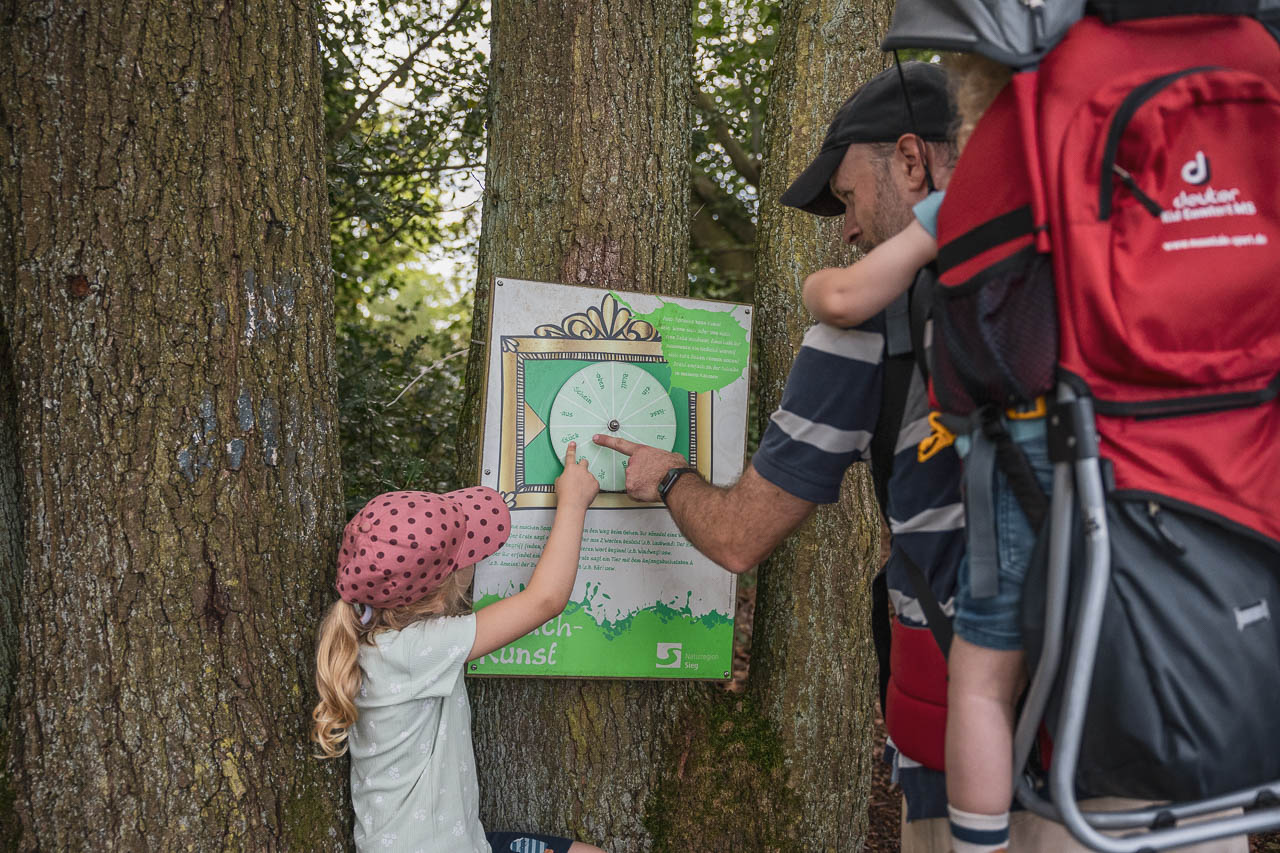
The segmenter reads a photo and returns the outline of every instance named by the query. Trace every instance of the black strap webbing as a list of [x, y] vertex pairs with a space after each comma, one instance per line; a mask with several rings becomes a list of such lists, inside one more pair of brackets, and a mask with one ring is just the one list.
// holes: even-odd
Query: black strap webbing
[[[1036, 477], [1030, 463], [1025, 454], [1008, 433], [997, 414], [984, 415], [981, 427], [985, 435], [995, 446], [996, 462], [1008, 481], [1009, 486], [1027, 517], [1033, 531], [1039, 531], [1048, 513], [1049, 499]], [[987, 413], [994, 411], [988, 406]]]
[[[906, 406], [912, 371], [915, 365], [912, 349], [912, 337], [909, 326], [910, 300], [909, 291], [897, 299], [886, 311], [886, 354], [880, 407], [869, 450], [871, 459], [873, 482], [879, 507], [887, 523], [888, 484], [892, 473], [897, 440]], [[892, 634], [886, 571], [882, 568], [873, 579], [871, 591], [871, 619], [872, 637], [877, 659], [879, 695], [882, 715], [886, 713], [887, 691], [889, 683]]]
[[952, 622], [944, 613], [928, 581], [920, 567], [905, 551], [900, 549], [899, 551], [917, 599], [923, 611], [927, 625], [944, 657], [948, 657], [953, 634]]
[[910, 291], [909, 321], [912, 347], [921, 376], [927, 383], [931, 375], [925, 338], [926, 327], [932, 316], [938, 273], [936, 263], [931, 263], [920, 270]]
[[897, 442], [906, 406], [915, 360], [913, 356], [914, 335], [911, 326], [911, 295], [917, 286], [913, 284], [912, 288], [895, 300], [886, 311], [886, 353], [880, 407], [869, 450], [875, 491], [882, 513], [887, 520], [887, 506], [888, 484], [892, 473]]
[[1090, 0], [1086, 10], [1096, 14], [1109, 24], [1123, 21], [1172, 16], [1201, 14], [1257, 16], [1262, 13], [1262, 3], [1257, 0]]
[[873, 579], [871, 589], [871, 621], [872, 637], [878, 663], [878, 681], [880, 706], [882, 715], [887, 714], [887, 691], [890, 678], [891, 629], [887, 580], [886, 571], [882, 568]]
[[944, 272], [986, 251], [1018, 238], [1035, 233], [1035, 225], [1030, 205], [1024, 205], [985, 222], [939, 247], [937, 258], [938, 269]]
[[[888, 485], [893, 471], [895, 451], [902, 425], [914, 371], [919, 369], [923, 377], [928, 375], [924, 341], [924, 327], [930, 316], [936, 273], [930, 266], [920, 271], [910, 290], [886, 311], [886, 357], [880, 409], [870, 449], [874, 485], [881, 510], [887, 520]], [[891, 629], [887, 577], [883, 569], [874, 577], [872, 585], [872, 632], [879, 668], [879, 683], [882, 714], [885, 704], [890, 675]], [[948, 655], [952, 634], [951, 623], [942, 610], [923, 571], [905, 552], [899, 550], [915, 596], [920, 603], [928, 625], [944, 656]]]
[[892, 473], [897, 440], [902, 424], [912, 373], [916, 365], [911, 353], [886, 358], [880, 411], [870, 447], [873, 481], [877, 498], [882, 512], [887, 520], [888, 484]]

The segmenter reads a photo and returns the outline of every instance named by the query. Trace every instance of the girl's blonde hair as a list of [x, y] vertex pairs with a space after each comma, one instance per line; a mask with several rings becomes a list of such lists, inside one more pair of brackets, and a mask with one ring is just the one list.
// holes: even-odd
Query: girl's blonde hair
[[316, 686], [320, 699], [312, 713], [313, 727], [309, 738], [319, 746], [323, 758], [338, 757], [346, 752], [348, 732], [359, 716], [353, 700], [361, 685], [362, 675], [357, 661], [360, 643], [372, 645], [376, 635], [382, 631], [400, 630], [422, 619], [460, 615], [470, 611], [471, 604], [466, 573], [456, 572], [446, 577], [435, 591], [417, 602], [393, 609], [376, 609], [368, 625], [362, 624], [356, 606], [340, 599], [329, 608], [320, 625], [316, 656]]
[[963, 149], [982, 115], [1012, 78], [1012, 69], [978, 54], [959, 53], [947, 55], [944, 59], [957, 112], [958, 125], [954, 135], [958, 149]]

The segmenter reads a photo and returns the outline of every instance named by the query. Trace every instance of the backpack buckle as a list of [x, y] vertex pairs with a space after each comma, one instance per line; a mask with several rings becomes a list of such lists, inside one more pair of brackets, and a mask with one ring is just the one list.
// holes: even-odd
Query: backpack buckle
[[928, 422], [933, 432], [924, 438], [917, 446], [917, 461], [922, 463], [930, 459], [944, 449], [953, 445], [957, 436], [942, 423], [943, 414], [938, 411], [931, 411], [928, 416]]
[[1010, 420], [1030, 420], [1046, 416], [1048, 410], [1046, 396], [1040, 395], [1031, 404], [1008, 408], [1005, 412], [1005, 417]]

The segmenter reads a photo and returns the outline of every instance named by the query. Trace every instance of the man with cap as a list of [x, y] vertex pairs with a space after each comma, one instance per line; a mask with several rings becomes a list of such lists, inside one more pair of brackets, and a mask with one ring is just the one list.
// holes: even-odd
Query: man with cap
[[[915, 446], [930, 433], [925, 383], [915, 366], [905, 305], [897, 306], [855, 329], [816, 325], [808, 331], [791, 370], [782, 399], [750, 465], [736, 484], [723, 489], [703, 481], [679, 455], [599, 435], [596, 442], [631, 455], [627, 471], [627, 492], [639, 500], [663, 499], [686, 538], [729, 571], [742, 572], [763, 560], [822, 503], [835, 502], [845, 470], [855, 461], [873, 458], [878, 490], [894, 538], [885, 574], [896, 615], [892, 629], [894, 669], [885, 682], [883, 655], [881, 684], [887, 688], [886, 717], [894, 775], [904, 793], [902, 850], [946, 853], [949, 847], [942, 763], [945, 724], [946, 662], [924, 618], [929, 607], [940, 610], [937, 621], [948, 622], [957, 565], [964, 551], [959, 461], [950, 446], [919, 463]], [[944, 71], [937, 65], [910, 61], [876, 76], [839, 107], [816, 158], [781, 197], [783, 203], [819, 216], [844, 216], [842, 240], [866, 252], [910, 223], [912, 206], [934, 186], [945, 186], [956, 156], [949, 139], [953, 118]], [[919, 602], [907, 564], [922, 568], [917, 582], [932, 589], [926, 605]]]
[[[942, 650], [949, 645], [955, 579], [964, 550], [960, 460], [950, 445], [926, 443], [931, 434], [926, 386], [914, 353], [928, 337], [910, 322], [911, 299], [904, 299], [856, 329], [839, 329], [818, 323], [807, 332], [786, 383], [782, 399], [745, 474], [729, 488], [710, 485], [680, 455], [600, 434], [594, 441], [630, 456], [626, 478], [628, 494], [641, 501], [664, 500], [681, 531], [699, 550], [730, 571], [740, 573], [762, 561], [822, 503], [835, 502], [844, 473], [855, 460], [871, 460], [879, 500], [893, 536], [890, 556], [873, 590], [886, 581], [894, 613], [892, 626], [876, 626], [883, 706], [889, 739], [886, 755], [903, 795], [900, 849], [906, 853], [950, 853], [943, 762], [946, 715], [946, 661]], [[844, 216], [842, 240], [865, 252], [909, 225], [912, 206], [935, 187], [944, 189], [957, 157], [949, 136], [955, 120], [942, 67], [910, 61], [875, 76], [840, 107], [814, 160], [781, 197], [782, 203], [819, 216]], [[1043, 853], [1086, 852], [1060, 824], [1020, 811], [1010, 821], [1010, 849]], [[1248, 848], [1242, 838], [1194, 846], [1195, 853], [1242, 853]], [[1092, 808], [1131, 808], [1141, 803], [1104, 798], [1083, 803]], [[883, 600], [873, 600], [873, 622], [888, 609]], [[891, 634], [893, 668], [889, 671], [887, 634]]]

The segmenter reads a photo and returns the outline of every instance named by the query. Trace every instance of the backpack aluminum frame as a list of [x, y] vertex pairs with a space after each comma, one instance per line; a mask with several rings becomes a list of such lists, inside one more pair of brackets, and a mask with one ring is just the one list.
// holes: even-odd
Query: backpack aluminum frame
[[[1082, 843], [1102, 853], [1140, 853], [1280, 828], [1280, 780], [1207, 799], [1122, 811], [1084, 811], [1080, 806], [1074, 784], [1110, 573], [1110, 547], [1104, 489], [1091, 401], [1063, 383], [1059, 386], [1057, 400], [1076, 416], [1064, 417], [1058, 408], [1049, 414], [1050, 447], [1072, 447], [1071, 459], [1054, 457], [1054, 476], [1051, 500], [1044, 646], [1039, 664], [1033, 676], [1014, 737], [1014, 781], [1016, 798], [1025, 808], [1045, 818], [1060, 822]], [[1036, 742], [1040, 725], [1064, 661], [1072, 532], [1077, 512], [1083, 520], [1084, 552], [1080, 606], [1070, 633], [1072, 645], [1067, 652], [1059, 723], [1053, 733], [1053, 753], [1048, 775], [1049, 798], [1037, 791], [1026, 768]], [[1244, 812], [1178, 826], [1178, 821], [1241, 808]], [[1119, 837], [1103, 831], [1147, 830]], [[1055, 441], [1053, 431], [1069, 432]]]

